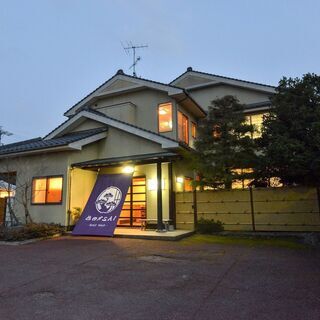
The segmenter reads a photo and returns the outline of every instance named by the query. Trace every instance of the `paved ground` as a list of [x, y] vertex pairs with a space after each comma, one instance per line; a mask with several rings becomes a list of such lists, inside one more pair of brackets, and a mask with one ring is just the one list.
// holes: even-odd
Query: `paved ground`
[[171, 242], [125, 239], [76, 239], [72, 238], [43, 241], [21, 246], [0, 246], [0, 320], [18, 319], [78, 319], [100, 320], [109, 319], [119, 320], [124, 319], [225, 319], [275, 319], [305, 320], [320, 319], [320, 252], [313, 249], [294, 249], [270, 247], [266, 246], [256, 247], [237, 245], [210, 244], [183, 242]]

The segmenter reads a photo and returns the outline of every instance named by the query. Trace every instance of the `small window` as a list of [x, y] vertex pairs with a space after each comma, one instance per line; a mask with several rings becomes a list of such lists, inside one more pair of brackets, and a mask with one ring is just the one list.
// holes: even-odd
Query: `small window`
[[184, 177], [184, 191], [193, 191], [192, 182], [193, 181], [192, 178], [188, 177]]
[[195, 139], [197, 134], [197, 128], [195, 123], [193, 122], [191, 122], [191, 134], [193, 139]]
[[62, 194], [63, 176], [55, 176], [53, 177], [42, 177], [33, 179], [32, 190], [32, 204], [60, 204], [62, 201]]
[[221, 137], [221, 129], [219, 125], [214, 125], [213, 128], [212, 132], [212, 136], [216, 139], [220, 139]]
[[172, 131], [172, 103], [163, 103], [165, 104], [160, 104], [158, 107], [158, 122], [159, 132], [164, 133], [162, 132], [167, 132]]
[[247, 116], [246, 119], [246, 123], [254, 126], [255, 130], [255, 132], [250, 136], [254, 139], [261, 137], [262, 133], [261, 131], [264, 117], [268, 114], [266, 113], [261, 113], [257, 114], [252, 114]]
[[178, 111], [178, 139], [183, 142], [187, 144], [189, 144], [189, 121], [187, 116], [182, 113], [183, 112]]

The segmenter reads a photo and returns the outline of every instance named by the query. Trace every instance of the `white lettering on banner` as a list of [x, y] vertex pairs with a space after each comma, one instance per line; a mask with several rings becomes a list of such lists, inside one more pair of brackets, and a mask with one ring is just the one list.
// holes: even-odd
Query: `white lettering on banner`
[[100, 221], [104, 222], [111, 221], [116, 221], [117, 217], [118, 216], [112, 216], [108, 217], [100, 216], [96, 217], [88, 216], [84, 219], [87, 221]]

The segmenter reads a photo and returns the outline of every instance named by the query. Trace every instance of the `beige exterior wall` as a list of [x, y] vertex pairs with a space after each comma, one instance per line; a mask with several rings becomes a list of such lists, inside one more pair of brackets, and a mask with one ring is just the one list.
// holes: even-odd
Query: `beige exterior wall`
[[109, 129], [107, 138], [100, 141], [98, 147], [99, 153], [97, 158], [107, 158], [127, 156], [142, 154], [155, 153], [164, 151], [159, 144], [150, 141], [134, 135], [115, 128], [110, 127]]
[[[55, 223], [65, 224], [65, 218], [67, 198], [67, 155], [64, 151], [60, 153], [25, 157], [0, 161], [0, 172], [13, 171], [17, 172], [17, 183], [16, 200], [14, 204], [14, 210], [21, 222], [25, 222], [24, 212], [24, 208], [22, 204], [22, 200], [24, 185], [28, 185], [28, 204], [31, 216], [34, 222]], [[53, 175], [63, 175], [63, 197], [62, 204], [44, 205], [31, 205], [31, 186], [33, 177], [42, 176], [50, 176]]]
[[[92, 144], [83, 148], [83, 151], [72, 151], [54, 152], [16, 158], [12, 158], [0, 160], [0, 172], [5, 172], [10, 171], [17, 172], [17, 185], [16, 200], [14, 205], [14, 209], [20, 221], [25, 223], [24, 212], [24, 208], [22, 204], [23, 186], [25, 184], [29, 185], [28, 196], [28, 207], [32, 218], [34, 222], [55, 223], [63, 225], [67, 225], [67, 213], [69, 206], [69, 197], [70, 169], [70, 164], [81, 161], [96, 159], [97, 157], [97, 144]], [[63, 196], [61, 204], [39, 204], [35, 205], [31, 204], [31, 191], [32, 179], [35, 177], [41, 177], [54, 176], [59, 175], [63, 176]]]
[[119, 104], [111, 106], [106, 107], [102, 107], [96, 110], [103, 113], [110, 117], [129, 123], [135, 125], [137, 124], [137, 112], [139, 115], [139, 110], [137, 106], [131, 103], [124, 103], [119, 105]]
[[[98, 175], [96, 171], [88, 170], [83, 170], [78, 168], [74, 168], [70, 170], [70, 195], [69, 193], [70, 201], [70, 210], [72, 211], [76, 208], [80, 208], [82, 212], [84, 208], [90, 195], [96, 181], [97, 175]], [[70, 225], [74, 225], [74, 221], [70, 219]]]
[[236, 97], [241, 103], [246, 104], [256, 103], [261, 102], [268, 101], [270, 94], [265, 93], [259, 91], [236, 87], [228, 85], [219, 85], [217, 86], [208, 87], [190, 91], [190, 95], [201, 105], [204, 110], [208, 110], [208, 108], [213, 100], [224, 97], [226, 95], [231, 95]]
[[[104, 112], [120, 120], [125, 121], [122, 117], [125, 112], [128, 108], [128, 102], [136, 106], [135, 111], [135, 125], [142, 128], [158, 133], [158, 117], [157, 108], [160, 103], [172, 102], [174, 111], [176, 108], [175, 101], [169, 97], [167, 93], [155, 90], [147, 89], [103, 98], [95, 103], [92, 107], [101, 112]], [[173, 127], [173, 132], [163, 133], [163, 135], [174, 139], [176, 138], [176, 126]], [[130, 117], [130, 123], [132, 123], [133, 116], [132, 115], [133, 111], [131, 111], [131, 115], [127, 115], [124, 117]], [[110, 108], [118, 108], [118, 111], [113, 110], [111, 113]], [[125, 108], [122, 111], [121, 108]]]
[[105, 124], [103, 124], [99, 122], [89, 119], [86, 119], [86, 120], [72, 130], [72, 132], [77, 132], [87, 130], [94, 129], [98, 128], [105, 127]]

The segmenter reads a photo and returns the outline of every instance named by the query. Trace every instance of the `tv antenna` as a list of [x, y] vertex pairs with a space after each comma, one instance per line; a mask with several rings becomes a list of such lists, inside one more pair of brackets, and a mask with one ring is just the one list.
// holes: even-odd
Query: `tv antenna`
[[0, 126], [0, 146], [4, 145], [3, 144], [2, 141], [2, 137], [5, 136], [9, 136], [14, 135], [10, 132], [6, 131], [2, 129], [4, 127]]
[[133, 76], [136, 77], [136, 66], [141, 59], [142, 59], [141, 56], [137, 56], [136, 58], [136, 50], [139, 49], [148, 48], [148, 45], [132, 45], [134, 44], [130, 41], [131, 42], [127, 42], [127, 46], [125, 47], [122, 43], [123, 48], [128, 56], [129, 55], [131, 50], [133, 54], [133, 64], [128, 68], [133, 70]]

